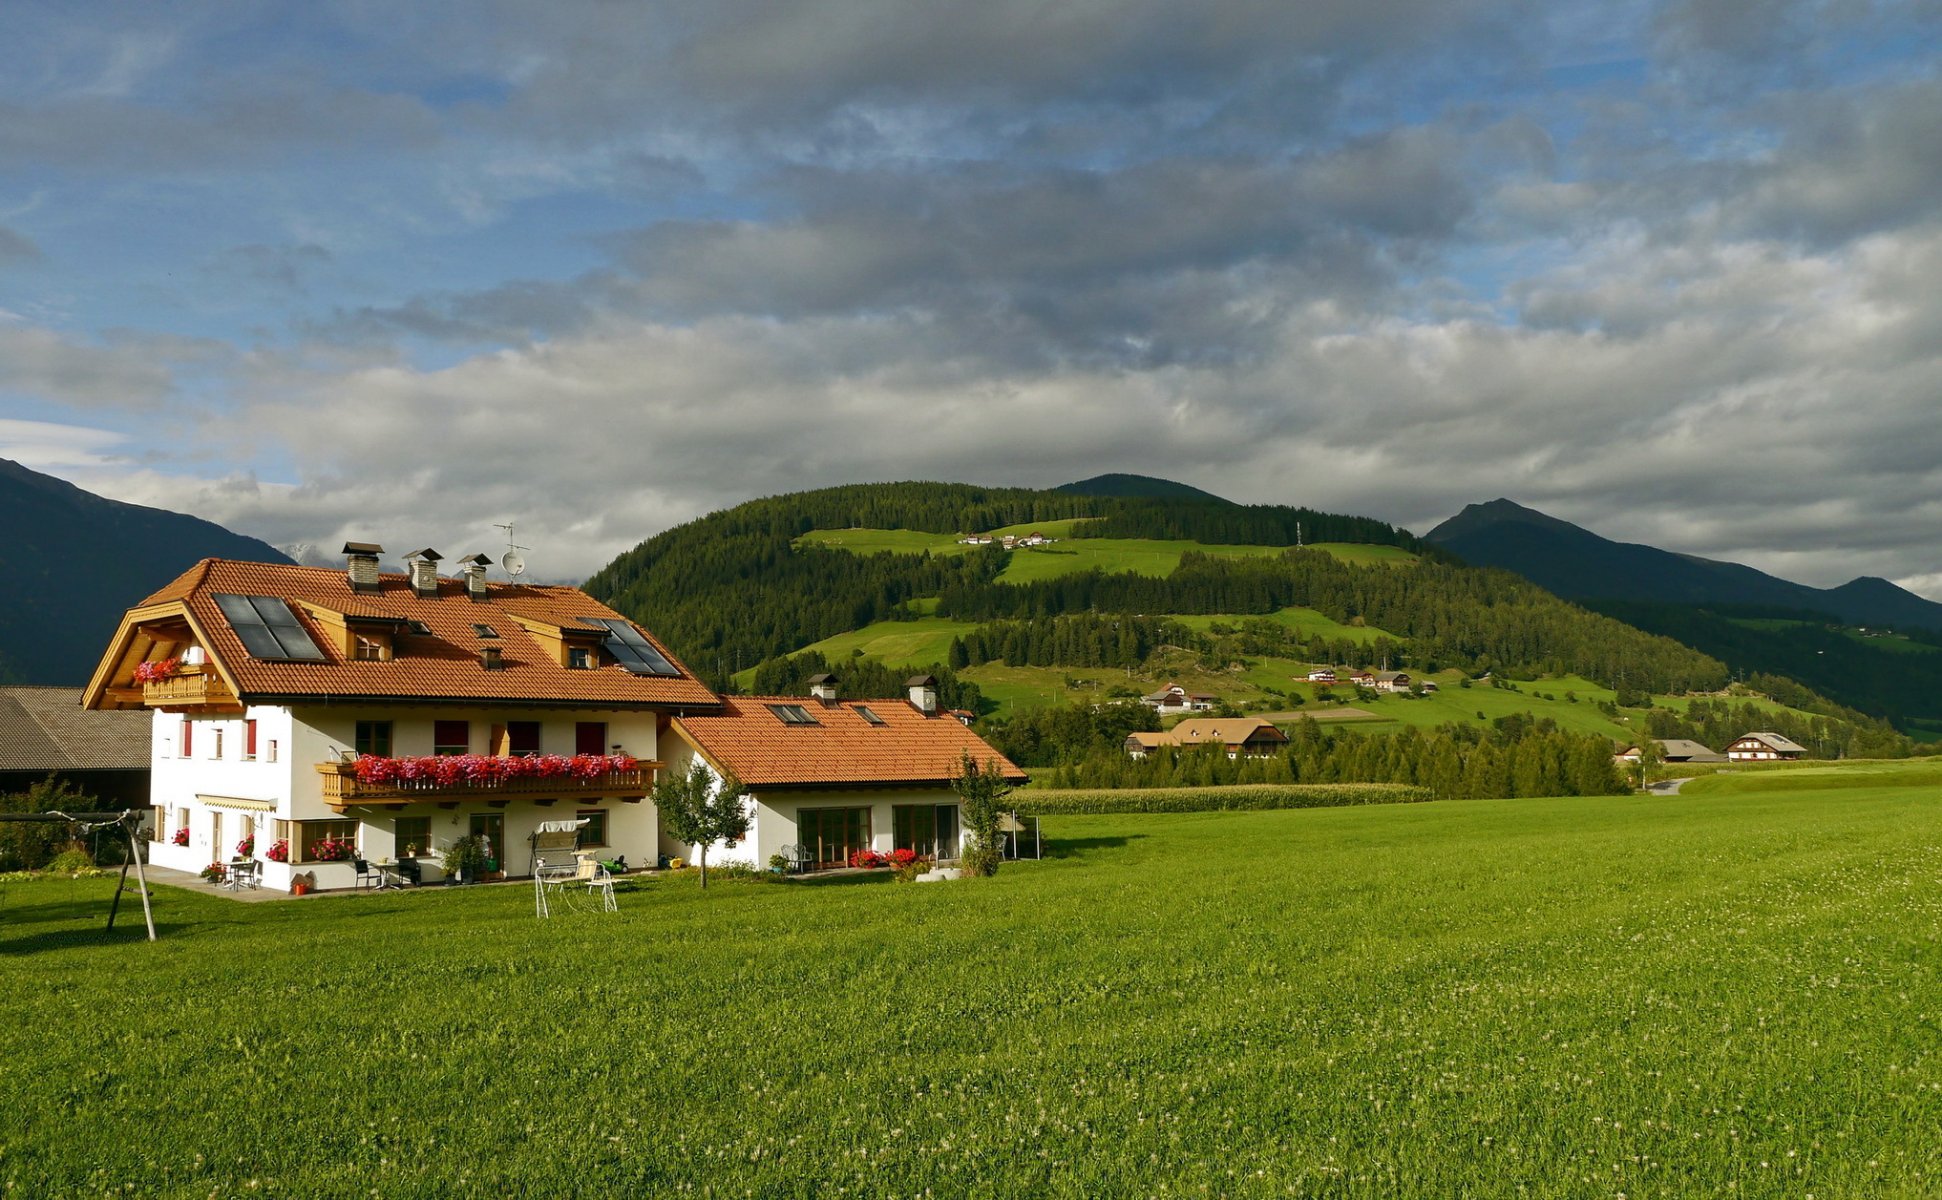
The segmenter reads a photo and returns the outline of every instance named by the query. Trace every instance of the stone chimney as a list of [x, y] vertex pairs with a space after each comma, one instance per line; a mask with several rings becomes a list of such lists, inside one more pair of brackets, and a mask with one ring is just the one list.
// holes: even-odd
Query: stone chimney
[[442, 556], [433, 549], [425, 548], [405, 555], [414, 594], [421, 598], [435, 598], [438, 594], [439, 583], [437, 565]]
[[501, 648], [494, 646], [480, 647], [479, 654], [482, 668], [489, 671], [501, 670], [504, 666]]
[[381, 589], [378, 575], [379, 555], [383, 553], [383, 547], [374, 543], [346, 542], [341, 552], [347, 556], [347, 574], [351, 591], [363, 593], [379, 593]]
[[927, 715], [936, 714], [938, 703], [937, 681], [934, 677], [927, 674], [911, 677], [907, 682], [909, 703], [919, 711]]
[[482, 602], [487, 599], [486, 572], [492, 561], [488, 556], [480, 553], [464, 557], [458, 560], [460, 568], [465, 580], [468, 598], [476, 602]]
[[808, 678], [810, 695], [827, 706], [837, 704], [837, 677], [829, 673], [819, 673]]

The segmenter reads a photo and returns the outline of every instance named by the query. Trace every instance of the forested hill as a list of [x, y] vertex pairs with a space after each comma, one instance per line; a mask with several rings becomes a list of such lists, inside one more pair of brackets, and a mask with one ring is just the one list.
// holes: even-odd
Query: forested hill
[[862, 555], [795, 545], [799, 536], [817, 529], [899, 529], [946, 534], [1079, 518], [1069, 537], [1191, 540], [1207, 544], [1281, 546], [1328, 541], [1392, 545], [1420, 553], [1431, 550], [1420, 538], [1379, 521], [1294, 507], [1237, 505], [1217, 499], [1087, 495], [1047, 490], [987, 488], [954, 483], [904, 482], [850, 485], [758, 499], [663, 532], [618, 557], [582, 584], [587, 592], [648, 625], [694, 667], [719, 682], [731, 673], [827, 637], [905, 613], [907, 602], [994, 581], [1006, 564], [1005, 551], [994, 548], [954, 556]]

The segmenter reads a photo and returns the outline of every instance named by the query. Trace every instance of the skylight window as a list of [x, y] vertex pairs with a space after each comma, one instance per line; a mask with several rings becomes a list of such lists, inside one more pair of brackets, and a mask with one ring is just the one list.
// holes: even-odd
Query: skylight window
[[473, 628], [477, 637], [481, 639], [496, 639], [500, 636], [491, 625], [482, 623], [474, 623]]
[[429, 625], [421, 620], [408, 620], [407, 625], [411, 633], [418, 635], [430, 635], [432, 631]]
[[675, 678], [680, 676], [680, 671], [630, 624], [623, 620], [608, 618], [580, 618], [587, 623], [607, 631], [605, 648], [622, 668], [633, 674]]
[[768, 705], [770, 710], [786, 725], [812, 726], [821, 724], [802, 706], [791, 704]]
[[853, 709], [866, 723], [878, 726], [886, 725], [884, 719], [866, 706], [858, 705]]
[[216, 594], [212, 597], [251, 657], [259, 660], [319, 662], [327, 661], [327, 657], [301, 624], [287, 603], [279, 598], [230, 594]]

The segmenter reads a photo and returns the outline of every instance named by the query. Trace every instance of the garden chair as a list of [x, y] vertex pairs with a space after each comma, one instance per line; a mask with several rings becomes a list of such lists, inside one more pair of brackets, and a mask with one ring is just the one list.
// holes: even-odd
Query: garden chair
[[352, 862], [355, 872], [354, 887], [359, 888], [369, 887], [376, 889], [382, 882], [381, 876], [371, 865], [367, 860], [360, 858], [353, 858]]

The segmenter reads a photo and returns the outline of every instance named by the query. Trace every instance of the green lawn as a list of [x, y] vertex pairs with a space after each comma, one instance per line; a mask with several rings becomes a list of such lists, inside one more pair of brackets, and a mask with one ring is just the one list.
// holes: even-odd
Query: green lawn
[[521, 886], [251, 904], [159, 888], [160, 943], [100, 936], [104, 882], [6, 882], [0, 896], [8, 1102], [0, 1124], [0, 1185], [9, 1195], [874, 1196], [1934, 1196], [1941, 1173], [1942, 806], [1932, 785], [1686, 797], [1442, 803], [1361, 809], [1047, 819], [1054, 858], [954, 885], [648, 883], [622, 894], [620, 913], [536, 920]]

